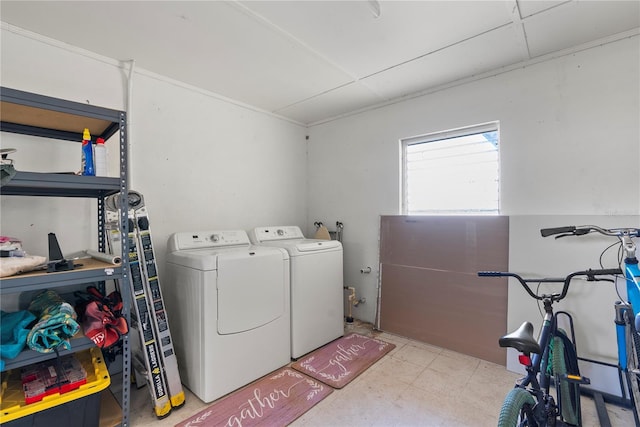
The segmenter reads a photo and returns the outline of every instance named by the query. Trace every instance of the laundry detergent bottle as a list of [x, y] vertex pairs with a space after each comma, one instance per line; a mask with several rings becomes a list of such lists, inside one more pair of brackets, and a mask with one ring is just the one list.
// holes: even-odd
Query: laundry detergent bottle
[[103, 138], [97, 138], [96, 143], [94, 147], [94, 167], [96, 176], [107, 176], [107, 147], [105, 146], [105, 142]]
[[89, 176], [95, 176], [94, 164], [93, 157], [93, 151], [89, 129], [85, 128], [83, 133], [82, 148], [82, 175]]

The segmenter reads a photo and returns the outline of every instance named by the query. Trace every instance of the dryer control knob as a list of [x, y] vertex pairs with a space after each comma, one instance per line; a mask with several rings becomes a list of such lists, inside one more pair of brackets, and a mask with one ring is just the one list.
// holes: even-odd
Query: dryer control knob
[[219, 236], [215, 234], [213, 234], [212, 236], [211, 234], [211, 238], [210, 236], [212, 242], [218, 242], [219, 240]]
[[284, 230], [280, 229], [278, 229], [276, 233], [277, 233], [278, 236], [283, 236], [284, 234]]

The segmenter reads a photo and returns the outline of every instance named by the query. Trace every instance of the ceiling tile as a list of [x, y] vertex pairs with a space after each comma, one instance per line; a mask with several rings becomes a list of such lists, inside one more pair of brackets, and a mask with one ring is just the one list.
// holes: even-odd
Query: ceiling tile
[[518, 7], [520, 12], [520, 15], [523, 19], [527, 17], [548, 9], [555, 7], [571, 0], [517, 0]]
[[[188, 1], [116, 2], [103, 1], [79, 2], [8, 2], [2, 1], [2, 19], [6, 22], [109, 57], [122, 60], [135, 59], [137, 66], [178, 80], [270, 111], [352, 81], [351, 77], [272, 27], [260, 23], [252, 16], [224, 2], [211, 1], [193, 2]], [[96, 27], [96, 22], [104, 23]]]
[[363, 108], [383, 101], [383, 99], [376, 95], [369, 89], [358, 83], [352, 83], [341, 87], [295, 104], [275, 112], [303, 123], [313, 123], [331, 117], [336, 116]]
[[640, 1], [573, 1], [532, 16], [523, 22], [531, 56], [535, 57], [585, 43], [636, 28], [640, 26]]
[[484, 34], [446, 49], [388, 70], [365, 79], [361, 82], [388, 99], [404, 96], [436, 86], [505, 66], [518, 62], [521, 58], [521, 52], [517, 40], [513, 37], [514, 27], [510, 25]]
[[375, 18], [367, 1], [243, 1], [242, 4], [288, 33], [293, 35], [320, 54], [356, 77], [360, 78], [413, 59], [468, 38], [511, 22], [511, 18], [504, 1], [380, 1], [380, 16]]
[[[556, 1], [512, 0], [462, 1], [439, 0], [417, 1], [379, 1], [380, 13], [376, 18], [368, 1], [106, 1], [1, 1], [2, 22], [120, 61], [134, 59], [137, 67], [306, 123], [318, 121], [398, 97], [407, 95], [552, 52], [594, 41], [640, 27], [640, 1]], [[517, 3], [520, 15], [512, 15]]]

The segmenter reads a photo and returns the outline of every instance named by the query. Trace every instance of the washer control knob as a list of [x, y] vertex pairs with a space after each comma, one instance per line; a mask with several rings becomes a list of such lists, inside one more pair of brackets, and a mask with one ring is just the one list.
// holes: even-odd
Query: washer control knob
[[280, 229], [278, 229], [276, 233], [277, 233], [278, 236], [283, 236], [284, 234], [284, 230]]
[[220, 240], [218, 235], [217, 234], [213, 234], [212, 236], [211, 234], [211, 238], [210, 236], [212, 242], [218, 242]]

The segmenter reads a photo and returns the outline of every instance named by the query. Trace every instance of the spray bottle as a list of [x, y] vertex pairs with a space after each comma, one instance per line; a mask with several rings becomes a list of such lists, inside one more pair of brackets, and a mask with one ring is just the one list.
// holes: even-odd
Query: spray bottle
[[97, 138], [96, 143], [94, 149], [94, 154], [95, 176], [107, 176], [107, 147], [105, 146], [105, 142], [103, 138]]
[[83, 133], [82, 148], [82, 175], [89, 176], [95, 176], [93, 157], [93, 152], [90, 133], [89, 129], [85, 128]]

